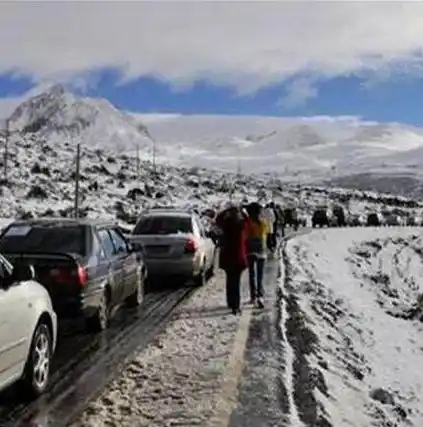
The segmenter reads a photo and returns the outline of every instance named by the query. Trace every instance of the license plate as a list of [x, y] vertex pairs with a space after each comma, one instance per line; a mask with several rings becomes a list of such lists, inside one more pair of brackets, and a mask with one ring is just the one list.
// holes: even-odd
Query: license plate
[[156, 255], [160, 255], [165, 254], [168, 252], [169, 248], [169, 246], [163, 245], [156, 245], [154, 246], [147, 246], [146, 248], [147, 254]]

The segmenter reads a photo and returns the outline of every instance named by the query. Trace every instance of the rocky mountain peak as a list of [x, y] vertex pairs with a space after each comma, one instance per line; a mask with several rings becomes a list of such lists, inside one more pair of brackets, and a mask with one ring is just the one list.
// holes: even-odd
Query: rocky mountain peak
[[17, 107], [9, 118], [9, 129], [20, 133], [23, 137], [27, 135], [56, 143], [64, 141], [73, 141], [120, 150], [133, 150], [135, 145], [142, 146], [151, 143], [147, 128], [134, 120], [131, 116], [117, 109], [107, 99], [97, 99], [80, 96], [67, 91], [62, 85], [53, 85], [41, 93], [27, 99]]

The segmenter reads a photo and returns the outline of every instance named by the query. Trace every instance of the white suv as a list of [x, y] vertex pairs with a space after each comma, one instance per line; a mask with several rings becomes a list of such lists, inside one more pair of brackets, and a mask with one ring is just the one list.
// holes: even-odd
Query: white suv
[[0, 390], [4, 389], [11, 384], [20, 380], [26, 394], [31, 397], [36, 397], [46, 390], [49, 380], [52, 356], [55, 350], [57, 335], [57, 318], [52, 306], [50, 297], [46, 289], [40, 284], [34, 280], [34, 268], [23, 265], [12, 266], [4, 257], [0, 255]]

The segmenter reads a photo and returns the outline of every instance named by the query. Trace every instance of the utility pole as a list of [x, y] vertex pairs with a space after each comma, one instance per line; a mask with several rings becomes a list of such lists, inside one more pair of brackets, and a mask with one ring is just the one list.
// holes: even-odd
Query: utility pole
[[229, 185], [230, 185], [229, 190], [229, 199], [232, 203], [233, 198], [234, 188], [234, 181], [232, 180]]
[[139, 146], [137, 143], [136, 151], [136, 155], [137, 159], [136, 168], [137, 180], [141, 179], [140, 178], [140, 163], [139, 150]]
[[75, 218], [79, 218], [79, 189], [80, 169], [80, 143], [78, 143], [77, 146], [76, 163], [75, 180], [75, 184], [74, 205], [74, 214]]
[[5, 129], [4, 144], [5, 142], [4, 149], [4, 156], [3, 160], [4, 172], [4, 179], [7, 184], [8, 180], [8, 161], [9, 153], [8, 155], [9, 135], [9, 119], [5, 119]]
[[156, 175], [156, 141], [153, 137], [153, 167], [154, 175]]

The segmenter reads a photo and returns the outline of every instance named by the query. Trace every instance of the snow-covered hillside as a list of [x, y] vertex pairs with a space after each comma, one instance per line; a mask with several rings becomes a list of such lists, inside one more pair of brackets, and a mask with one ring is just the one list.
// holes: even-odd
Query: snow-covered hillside
[[[133, 223], [141, 210], [146, 207], [157, 204], [164, 205], [174, 204], [202, 208], [217, 204], [228, 199], [230, 176], [200, 169], [190, 169], [161, 165], [154, 167], [151, 162], [141, 160], [137, 174], [137, 158], [123, 154], [118, 154], [113, 151], [83, 146], [80, 165], [80, 206], [81, 216], [117, 218], [124, 223]], [[73, 216], [76, 146], [68, 141], [60, 144], [42, 141], [32, 136], [24, 138], [11, 138], [10, 145], [8, 183], [0, 179], [0, 193], [2, 200], [0, 207], [0, 217], [5, 218], [15, 217], [54, 216]], [[264, 185], [262, 181], [251, 180], [248, 184], [243, 181], [242, 190], [234, 192], [234, 197], [241, 198], [246, 194], [255, 197], [260, 186]]]
[[190, 146], [195, 148], [188, 161], [206, 164], [217, 164], [222, 167], [234, 170], [239, 156], [243, 170], [253, 172], [268, 172], [275, 171], [288, 175], [297, 174], [324, 176], [375, 171], [396, 172], [411, 170], [415, 172], [415, 167], [423, 165], [423, 130], [399, 124], [383, 124], [361, 121], [353, 117], [332, 118], [328, 117], [301, 118], [230, 116], [213, 116], [139, 115], [139, 119], [148, 126], [150, 132], [158, 141], [185, 149]]
[[323, 230], [292, 240], [288, 245], [284, 258], [285, 278], [283, 288], [285, 310], [285, 328], [294, 357], [286, 371], [293, 370], [292, 392], [299, 412], [307, 425], [344, 426], [411, 426], [420, 427], [423, 423], [423, 404], [422, 395], [423, 373], [420, 368], [423, 354], [423, 308], [422, 301], [423, 289], [418, 279], [423, 274], [421, 233], [417, 230], [397, 229]]
[[[310, 215], [316, 206], [340, 201], [352, 213], [378, 211], [386, 207], [402, 212], [417, 213], [421, 211], [421, 204], [399, 197], [386, 196], [373, 192], [349, 191], [337, 188], [301, 187], [286, 185], [277, 180], [244, 175], [236, 176], [227, 173], [198, 168], [186, 168], [160, 164], [154, 165], [149, 161], [140, 161], [138, 170], [136, 157], [104, 149], [96, 149], [83, 145], [81, 160], [80, 203], [81, 215], [116, 218], [126, 224], [133, 224], [137, 216], [142, 209], [153, 204], [174, 204], [202, 208], [219, 205], [229, 200], [231, 188], [234, 200], [267, 200], [273, 196], [277, 202], [298, 207], [302, 213]], [[0, 206], [0, 218], [44, 216], [69, 216], [73, 215], [76, 147], [72, 142], [49, 142], [31, 134], [23, 136], [13, 134], [10, 139], [8, 166], [8, 183], [0, 178], [0, 194], [3, 202]]]

